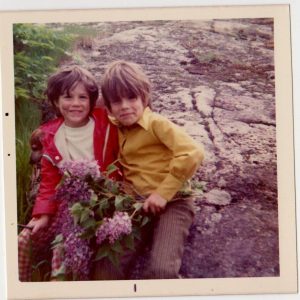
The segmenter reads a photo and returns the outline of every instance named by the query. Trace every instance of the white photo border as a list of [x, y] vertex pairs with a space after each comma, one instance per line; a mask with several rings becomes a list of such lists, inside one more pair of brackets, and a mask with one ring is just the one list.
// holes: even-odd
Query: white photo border
[[[3, 143], [5, 202], [7, 271], [8, 295], [10, 299], [35, 299], [50, 298], [117, 297], [191, 295], [250, 294], [279, 293], [295, 293], [297, 288], [296, 235], [293, 131], [291, 51], [289, 5], [250, 5], [248, 6], [219, 6], [215, 7], [147, 8], [136, 9], [132, 8], [114, 9], [80, 10], [63, 10], [19, 12], [2, 12], [0, 24], [1, 32], [0, 36], [6, 41], [1, 43], [2, 95], [5, 100], [2, 104], [3, 120]], [[240, 278], [206, 279], [110, 281], [32, 283], [19, 282], [17, 273], [16, 204], [16, 193], [15, 188], [16, 168], [15, 155], [14, 100], [12, 24], [20, 23], [90, 22], [144, 20], [173, 20], [187, 18], [194, 19], [235, 18], [274, 18], [275, 46], [277, 139], [278, 179], [279, 215], [280, 256], [280, 276], [269, 278]], [[134, 284], [138, 286], [136, 293], [133, 288]]]

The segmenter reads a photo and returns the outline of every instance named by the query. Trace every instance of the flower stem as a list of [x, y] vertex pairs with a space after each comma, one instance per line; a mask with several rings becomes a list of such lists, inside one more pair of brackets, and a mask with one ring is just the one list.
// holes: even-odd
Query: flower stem
[[130, 216], [130, 219], [133, 219], [134, 216], [139, 209], [140, 208], [136, 208]]

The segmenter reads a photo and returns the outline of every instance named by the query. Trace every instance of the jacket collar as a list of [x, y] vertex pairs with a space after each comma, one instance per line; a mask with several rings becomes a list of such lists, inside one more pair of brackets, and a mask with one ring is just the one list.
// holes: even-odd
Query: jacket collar
[[41, 124], [41, 129], [49, 134], [53, 134], [54, 135], [63, 122], [65, 120], [61, 117], [58, 117], [42, 125]]
[[[40, 126], [44, 134], [42, 138], [43, 142], [44, 152], [44, 156], [48, 158], [54, 165], [61, 161], [62, 157], [57, 148], [54, 141], [54, 137], [57, 131], [64, 121], [63, 117], [59, 117]], [[107, 114], [105, 110], [101, 108], [94, 108], [91, 115], [95, 123], [93, 138], [94, 144], [94, 152], [95, 158], [101, 166], [103, 163], [103, 155], [102, 151], [104, 138], [107, 133], [110, 138], [110, 134], [107, 130], [108, 124]]]
[[102, 153], [103, 147], [103, 142], [105, 139], [106, 134], [110, 134], [107, 131], [107, 127], [109, 123], [107, 118], [107, 114], [105, 110], [101, 108], [94, 108], [94, 109], [91, 115], [94, 120], [95, 124], [93, 137], [94, 139], [94, 151], [95, 159], [99, 162], [100, 166], [103, 162], [103, 151]]

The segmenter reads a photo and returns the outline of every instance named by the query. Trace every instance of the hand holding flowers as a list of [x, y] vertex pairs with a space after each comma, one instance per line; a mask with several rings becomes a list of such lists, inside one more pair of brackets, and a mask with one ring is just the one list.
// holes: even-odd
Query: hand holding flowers
[[155, 215], [161, 213], [165, 208], [167, 204], [167, 200], [162, 197], [157, 193], [154, 192], [146, 199], [143, 205], [143, 208], [145, 212], [150, 212]]
[[36, 218], [36, 217], [31, 219], [27, 226], [30, 227], [31, 227], [31, 234], [34, 235], [39, 231], [47, 226], [49, 222], [50, 217], [48, 216], [50, 215], [41, 215], [40, 217]]

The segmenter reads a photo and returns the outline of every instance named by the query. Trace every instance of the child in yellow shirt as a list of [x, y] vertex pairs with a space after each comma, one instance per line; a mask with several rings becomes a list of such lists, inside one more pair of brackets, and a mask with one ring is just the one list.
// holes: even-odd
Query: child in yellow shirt
[[164, 117], [150, 110], [150, 82], [145, 74], [137, 64], [124, 61], [117, 61], [109, 65], [103, 77], [101, 88], [104, 102], [112, 117], [112, 122], [118, 125], [119, 143], [119, 158], [123, 169], [125, 180], [133, 185], [138, 194], [142, 195], [145, 199], [143, 206], [144, 211], [153, 214], [155, 217], [151, 247], [150, 258], [143, 278], [178, 278], [180, 269], [184, 243], [194, 216], [193, 199], [189, 198], [178, 198], [178, 192], [196, 171], [203, 159], [204, 153], [202, 146], [198, 144], [186, 133], [179, 127]]

